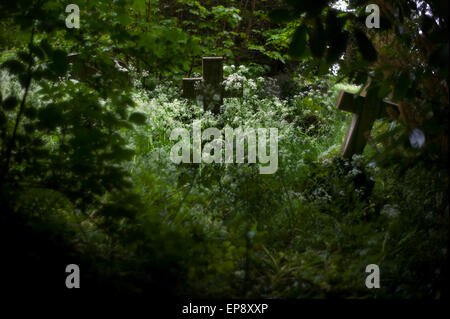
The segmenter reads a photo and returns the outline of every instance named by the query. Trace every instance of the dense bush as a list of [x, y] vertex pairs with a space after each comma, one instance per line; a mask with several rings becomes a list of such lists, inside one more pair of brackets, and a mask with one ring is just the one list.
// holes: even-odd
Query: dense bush
[[[445, 180], [440, 180], [436, 172], [433, 179], [418, 176], [429, 172], [419, 165], [401, 173], [397, 168], [381, 169], [367, 155], [354, 157], [350, 162], [339, 157], [339, 147], [349, 118], [332, 107], [337, 91], [345, 87], [356, 92], [357, 87], [335, 85], [328, 94], [308, 87], [290, 102], [265, 94], [269, 79], [246, 77], [252, 72], [246, 68], [225, 67], [230, 79], [239, 79], [244, 84], [244, 98], [227, 99], [220, 117], [202, 113], [202, 105], [178, 99], [179, 92], [165, 84], [158, 85], [150, 98], [142, 92], [135, 95], [139, 111], [150, 115], [147, 123], [131, 133], [131, 141], [137, 152], [130, 169], [142, 194], [171, 226], [192, 231], [205, 265], [191, 264], [189, 283], [195, 283], [189, 293], [203, 296], [254, 297], [395, 297], [438, 297], [447, 291], [443, 282], [448, 277], [444, 265], [447, 259], [446, 243], [448, 215], [446, 208]], [[180, 127], [191, 129], [192, 120], [200, 118], [203, 127], [218, 126], [277, 127], [279, 131], [279, 169], [274, 176], [258, 175], [257, 164], [178, 164], [172, 164], [168, 155], [174, 142], [169, 139], [171, 128]], [[383, 270], [382, 289], [372, 293], [364, 287], [365, 265], [376, 262]], [[428, 201], [422, 191], [424, 187], [431, 188], [427, 194], [439, 194]], [[423, 254], [414, 248], [419, 242], [427, 253]], [[429, 231], [436, 236], [433, 240], [427, 238]], [[431, 206], [424, 208], [418, 203], [427, 203]]]
[[[370, 65], [375, 49], [357, 29], [362, 10], [341, 13], [339, 28], [331, 29], [338, 12], [324, 1], [303, 2], [287, 1], [288, 7], [272, 13], [272, 23], [267, 11], [282, 4], [265, 1], [228, 2], [226, 7], [215, 1], [98, 1], [79, 1], [86, 27], [70, 30], [64, 28], [63, 1], [18, 1], [1, 4], [0, 69], [0, 193], [2, 233], [8, 277], [5, 287], [20, 294], [26, 289], [38, 292], [45, 288], [57, 294], [64, 290], [64, 266], [74, 262], [81, 266], [87, 293], [165, 296], [301, 298], [437, 298], [448, 295], [448, 170], [445, 165], [448, 116], [448, 65], [440, 59], [446, 46], [438, 37], [446, 28], [446, 17], [434, 0], [429, 3], [440, 24], [415, 16], [413, 2], [397, 6], [407, 15], [398, 21], [394, 37], [375, 44], [379, 52], [387, 58]], [[172, 146], [171, 131], [176, 128], [192, 129], [193, 120], [202, 120], [202, 127], [278, 128], [278, 171], [273, 175], [261, 175], [256, 164], [174, 164], [168, 157]], [[371, 80], [367, 98], [384, 98], [395, 85], [392, 97], [402, 105], [402, 117], [377, 122], [364, 154], [345, 160], [338, 155], [351, 115], [335, 110], [334, 103], [340, 89], [359, 92], [368, 75]], [[203, 111], [202, 101], [181, 99], [180, 84], [182, 75], [199, 76], [200, 54], [220, 54], [236, 64], [224, 66], [226, 89], [243, 87], [243, 98], [227, 98], [218, 115]], [[404, 58], [409, 36], [421, 35], [417, 27], [399, 35], [399, 25], [426, 27], [426, 23], [432, 23], [425, 31], [433, 42], [417, 49], [410, 60]], [[368, 290], [364, 285], [366, 265], [373, 263], [381, 266], [381, 289]], [[359, 50], [344, 46], [334, 47], [340, 35], [354, 34]], [[278, 68], [290, 54], [296, 60], [289, 72]], [[427, 139], [425, 147], [415, 147], [414, 132]], [[339, 59], [346, 48], [355, 54], [354, 60]], [[37, 276], [23, 276], [32, 266]], [[406, 66], [412, 66], [414, 72], [405, 76]], [[331, 34], [320, 37], [323, 26]], [[383, 74], [383, 68], [394, 70], [394, 74]], [[419, 114], [417, 124], [408, 115]], [[389, 48], [391, 44], [399, 47], [398, 52]]]

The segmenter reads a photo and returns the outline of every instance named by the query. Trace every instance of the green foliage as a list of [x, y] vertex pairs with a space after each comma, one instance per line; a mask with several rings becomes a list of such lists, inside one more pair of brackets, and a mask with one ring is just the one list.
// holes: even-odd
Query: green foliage
[[131, 114], [129, 120], [134, 123], [140, 125], [141, 125], [145, 124], [146, 118], [145, 114], [137, 112]]
[[[448, 168], [442, 164], [447, 156], [442, 142], [448, 134], [448, 42], [442, 41], [446, 28], [445, 3], [428, 1], [434, 18], [424, 15], [420, 3], [409, 1], [392, 4], [402, 15], [382, 21], [384, 31], [392, 32], [387, 44], [379, 45], [373, 33], [362, 31], [363, 1], [350, 1], [350, 12], [340, 12], [325, 1], [230, 1], [226, 4], [215, 1], [77, 1], [82, 10], [81, 29], [67, 29], [64, 24], [64, 0], [15, 1], [1, 4], [0, 37], [0, 193], [2, 232], [9, 241], [18, 241], [7, 251], [6, 258], [23, 262], [17, 273], [48, 258], [48, 263], [39, 268], [49, 277], [70, 259], [89, 265], [83, 274], [94, 283], [94, 293], [162, 296], [278, 298], [438, 298], [448, 295]], [[169, 159], [171, 130], [180, 127], [190, 130], [193, 119], [202, 119], [202, 127], [274, 127], [278, 128], [279, 167], [275, 175], [259, 175], [258, 164], [174, 164]], [[390, 96], [403, 107], [401, 116], [420, 120], [381, 121], [376, 123], [365, 153], [348, 161], [338, 155], [351, 116], [335, 109], [334, 104], [340, 89], [358, 93], [369, 75], [371, 82], [366, 98], [382, 99]], [[180, 99], [180, 78], [189, 75], [198, 76], [200, 55], [223, 55], [229, 61], [250, 63], [224, 66], [226, 89], [243, 89], [243, 98], [226, 98], [218, 116], [204, 111], [200, 102]], [[366, 264], [377, 263], [382, 269], [382, 289], [368, 290], [364, 284]], [[409, 134], [415, 129], [423, 133], [427, 142], [422, 148], [413, 148]], [[340, 59], [347, 50], [356, 55], [351, 59]], [[334, 62], [340, 65], [335, 75], [329, 74]], [[294, 66], [289, 76], [281, 67]]]
[[[224, 70], [230, 81], [240, 81], [244, 86], [244, 97], [240, 99], [226, 99], [222, 112], [218, 117], [202, 113], [202, 106], [179, 100], [177, 92], [165, 83], [157, 86], [150, 97], [142, 93], [136, 96], [139, 110], [150, 115], [148, 123], [130, 134], [138, 154], [130, 168], [141, 193], [171, 226], [192, 235], [197, 256], [189, 265], [187, 294], [196, 296], [219, 297], [308, 298], [314, 297], [391, 298], [439, 297], [447, 292], [440, 280], [445, 281], [448, 275], [445, 268], [448, 210], [435, 220], [427, 215], [419, 203], [427, 202], [427, 195], [421, 191], [426, 187], [431, 195], [439, 192], [438, 201], [428, 200], [433, 216], [446, 206], [445, 181], [420, 177], [428, 171], [419, 165], [402, 174], [399, 167], [380, 169], [365, 156], [356, 157], [350, 162], [339, 157], [339, 149], [349, 118], [331, 107], [340, 89], [357, 92], [359, 87], [342, 83], [333, 85], [331, 79], [301, 80], [300, 91], [290, 102], [268, 94], [274, 84], [270, 79], [258, 78], [250, 68], [226, 66]], [[174, 142], [169, 139], [171, 128], [180, 127], [191, 129], [192, 120], [201, 118], [203, 127], [222, 125], [240, 126], [244, 119], [247, 127], [279, 127], [279, 169], [274, 176], [259, 176], [256, 164], [211, 165], [172, 164], [167, 156]], [[364, 285], [366, 264], [377, 263], [387, 273], [380, 290], [368, 291]], [[434, 253], [420, 254], [413, 246], [419, 244]], [[430, 241], [425, 235], [432, 228], [437, 241]]]
[[[291, 37], [288, 53], [294, 58], [305, 60], [318, 68], [311, 68], [314, 74], [325, 74], [332, 64], [339, 65], [339, 73], [350, 81], [359, 84], [365, 83], [370, 91], [380, 99], [389, 98], [402, 104], [401, 118], [395, 118], [403, 123], [402, 139], [407, 140], [413, 129], [423, 130], [425, 138], [429, 141], [415, 154], [419, 157], [438, 158], [441, 166], [448, 158], [448, 138], [448, 130], [446, 122], [448, 118], [448, 108], [443, 106], [448, 104], [448, 83], [448, 41], [446, 37], [448, 30], [448, 11], [442, 10], [448, 8], [448, 4], [442, 4], [438, 1], [400, 1], [391, 5], [380, 3], [381, 17], [381, 29], [368, 29], [365, 25], [366, 15], [365, 8], [371, 1], [349, 1], [346, 8], [337, 8], [334, 4], [323, 1], [292, 1], [286, 0], [284, 8], [277, 8], [270, 15], [273, 21], [282, 25], [281, 34]], [[401, 152], [410, 154], [415, 152], [406, 149], [407, 145], [390, 144], [394, 136], [386, 134], [384, 143], [390, 145], [385, 150], [385, 158]], [[304, 29], [309, 30], [305, 39]], [[432, 89], [439, 83], [440, 89]]]
[[[95, 7], [87, 2], [77, 4], [81, 7], [90, 8], [92, 14], [84, 16], [82, 22], [89, 26], [76, 31], [67, 30], [60, 19], [61, 6], [59, 1], [21, 1], [0, 6], [2, 11], [8, 13], [7, 23], [19, 26], [20, 32], [28, 36], [15, 50], [3, 53], [2, 60], [8, 57], [2, 64], [1, 85], [2, 105], [0, 135], [1, 156], [0, 167], [0, 197], [6, 220], [14, 220], [14, 215], [24, 216], [25, 224], [13, 222], [11, 232], [17, 231], [24, 236], [24, 242], [31, 240], [26, 232], [22, 233], [22, 228], [31, 226], [35, 233], [44, 236], [61, 236], [68, 227], [72, 230], [62, 237], [64, 241], [77, 242], [88, 252], [93, 264], [96, 256], [103, 260], [117, 254], [124, 264], [120, 278], [135, 277], [123, 251], [134, 255], [148, 247], [147, 255], [166, 248], [152, 246], [146, 240], [146, 234], [165, 227], [156, 223], [150, 228], [142, 229], [136, 218], [142, 211], [140, 200], [131, 187], [130, 178], [122, 163], [130, 160], [134, 153], [126, 144], [124, 132], [132, 127], [130, 123], [145, 124], [145, 116], [140, 113], [128, 114], [134, 104], [130, 94], [131, 85], [123, 72], [114, 67], [113, 58], [108, 52], [113, 42], [123, 42], [119, 49], [126, 51], [135, 47], [134, 38], [116, 19], [103, 19], [111, 10], [125, 10], [126, 1], [109, 8], [106, 2]], [[167, 255], [151, 263], [149, 258], [144, 258], [145, 267], [153, 263], [155, 270], [145, 284], [158, 286], [158, 273], [165, 273], [161, 278], [172, 280], [181, 275], [180, 271], [166, 272], [165, 265], [172, 265], [175, 269], [182, 261], [174, 261]], [[109, 280], [118, 273], [116, 264], [102, 275]], [[42, 247], [35, 247], [36, 253], [46, 255], [51, 244], [47, 243]], [[78, 51], [75, 61], [69, 61], [68, 52]], [[93, 267], [98, 270], [105, 265], [102, 260]], [[136, 238], [125, 236], [127, 232], [135, 233]], [[101, 41], [91, 35], [102, 33]], [[163, 235], [155, 241], [164, 243]], [[33, 259], [26, 254], [20, 258]], [[82, 225], [82, 231], [73, 225]], [[27, 18], [23, 18], [23, 12], [27, 12]], [[45, 223], [49, 219], [57, 222]], [[117, 286], [124, 280], [119, 278]], [[158, 263], [164, 266], [158, 270]]]
[[306, 31], [305, 27], [301, 26], [296, 29], [296, 30], [293, 36], [292, 41], [290, 48], [290, 55], [293, 57], [300, 57], [303, 55], [306, 48]]
[[356, 41], [363, 58], [368, 62], [372, 62], [376, 61], [377, 57], [377, 53], [374, 47], [363, 31], [357, 30], [356, 29], [354, 34], [356, 39]]

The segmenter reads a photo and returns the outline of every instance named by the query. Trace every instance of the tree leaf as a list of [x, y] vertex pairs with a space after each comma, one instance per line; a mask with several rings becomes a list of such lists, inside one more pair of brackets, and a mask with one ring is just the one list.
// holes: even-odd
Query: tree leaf
[[18, 104], [18, 99], [14, 96], [8, 96], [4, 101], [3, 99], [2, 105], [3, 109], [7, 110], [8, 111], [13, 110]]
[[35, 119], [37, 116], [38, 112], [36, 108], [32, 107], [26, 107], [24, 111], [24, 115], [28, 118], [31, 119]]
[[328, 1], [326, 0], [285, 0], [285, 2], [292, 6], [298, 12], [308, 12], [314, 15], [318, 13], [326, 6]]
[[45, 53], [41, 47], [40, 46], [32, 45], [31, 48], [31, 52], [36, 56], [41, 59], [44, 59], [45, 55]]
[[280, 9], [275, 9], [269, 12], [269, 17], [273, 22], [278, 23], [288, 22], [294, 19], [295, 17], [291, 15], [291, 14], [290, 10], [283, 8], [278, 8]]
[[314, 29], [309, 31], [310, 38], [309, 40], [311, 52], [314, 57], [320, 58], [323, 56], [325, 49], [326, 42], [325, 41], [325, 34], [322, 23], [319, 19], [316, 19], [316, 23], [315, 24]]
[[368, 38], [365, 33], [360, 30], [356, 29], [354, 32], [354, 35], [356, 39], [359, 50], [365, 60], [369, 62], [373, 62], [377, 60], [377, 52], [372, 43]]
[[7, 118], [3, 111], [0, 108], [0, 125], [2, 125], [6, 123], [7, 122]]
[[50, 129], [51, 130], [55, 129], [58, 125], [60, 125], [63, 119], [63, 117], [60, 109], [54, 104], [50, 104], [44, 108], [40, 109], [39, 112], [38, 117], [40, 121], [40, 125], [44, 128]]
[[393, 97], [394, 101], [398, 101], [401, 100], [406, 97], [410, 82], [409, 74], [406, 72], [401, 72], [401, 73], [396, 83], [394, 88]]
[[300, 57], [304, 54], [306, 47], [306, 28], [303, 26], [299, 26], [296, 30], [293, 36], [292, 41], [289, 47], [289, 55], [292, 57], [296, 58]]
[[5, 61], [1, 66], [0, 68], [5, 69], [6, 69], [12, 74], [17, 75], [21, 73], [25, 72], [26, 69], [24, 65], [19, 61], [14, 59], [10, 59], [10, 60]]
[[144, 113], [138, 112], [134, 112], [136, 113], [132, 113], [129, 118], [129, 121], [133, 122], [133, 123], [138, 125], [142, 125], [146, 123], [146, 116]]
[[52, 68], [54, 72], [61, 75], [66, 73], [68, 68], [68, 61], [67, 54], [65, 51], [61, 50], [56, 50], [53, 52], [52, 61]]
[[19, 59], [26, 64], [29, 64], [32, 60], [32, 56], [30, 56], [29, 52], [25, 51], [20, 51], [16, 53], [16, 54]]
[[330, 43], [329, 47], [327, 51], [327, 62], [331, 63], [337, 61], [344, 52], [346, 49], [349, 36], [349, 33], [346, 31], [342, 31], [334, 33], [334, 36], [330, 39]]
[[43, 39], [40, 43], [39, 45], [41, 49], [42, 49], [45, 54], [45, 55], [49, 57], [53, 55], [53, 50], [49, 43], [47, 39]]

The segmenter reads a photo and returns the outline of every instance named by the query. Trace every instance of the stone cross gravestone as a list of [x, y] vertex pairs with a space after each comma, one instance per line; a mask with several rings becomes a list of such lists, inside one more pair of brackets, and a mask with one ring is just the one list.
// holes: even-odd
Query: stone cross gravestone
[[183, 90], [182, 97], [194, 99], [192, 98], [202, 97], [204, 110], [211, 110], [214, 114], [218, 114], [220, 111], [220, 107], [223, 103], [223, 97], [242, 97], [243, 93], [242, 89], [236, 92], [237, 91], [226, 92], [222, 84], [224, 80], [223, 75], [223, 57], [203, 57], [202, 66], [203, 77], [197, 78], [183, 78]]
[[340, 93], [336, 103], [337, 108], [345, 111], [352, 112], [353, 116], [351, 124], [347, 132], [341, 151], [341, 155], [346, 158], [351, 158], [355, 154], [362, 154], [364, 148], [375, 120], [389, 116], [388, 109], [392, 109], [392, 111], [397, 112], [397, 104], [387, 101], [383, 101], [375, 103], [370, 103], [368, 99], [363, 96], [344, 91], [340, 91]]

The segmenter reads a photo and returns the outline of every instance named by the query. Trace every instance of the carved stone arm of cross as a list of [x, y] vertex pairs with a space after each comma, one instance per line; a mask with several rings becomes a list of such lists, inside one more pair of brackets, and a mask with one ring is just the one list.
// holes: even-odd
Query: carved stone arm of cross
[[353, 113], [352, 121], [347, 133], [341, 150], [341, 154], [343, 157], [350, 158], [355, 154], [362, 154], [365, 146], [370, 135], [371, 130], [375, 120], [389, 116], [389, 107], [393, 111], [397, 112], [397, 104], [387, 101], [381, 101], [375, 105], [369, 102], [365, 97], [344, 91], [340, 91], [340, 93], [336, 103], [338, 109]]

